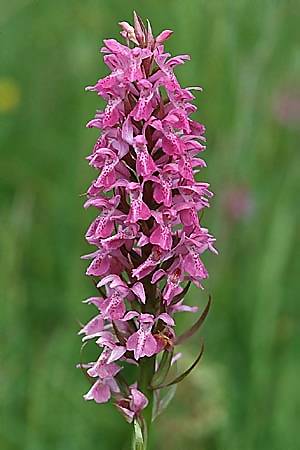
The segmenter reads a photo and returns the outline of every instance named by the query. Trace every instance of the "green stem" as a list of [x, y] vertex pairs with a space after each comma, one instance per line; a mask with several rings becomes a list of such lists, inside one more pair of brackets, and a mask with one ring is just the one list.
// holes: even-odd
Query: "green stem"
[[149, 440], [149, 436], [151, 425], [152, 420], [153, 400], [153, 390], [149, 387], [153, 377], [155, 370], [155, 356], [151, 357], [145, 357], [140, 360], [140, 366], [138, 383], [138, 387], [140, 391], [144, 393], [148, 400], [148, 405], [143, 411], [143, 422], [142, 429], [144, 445], [143, 450], [147, 450], [147, 444]]
[[[150, 387], [153, 376], [155, 372], [155, 363], [156, 357], [155, 355], [151, 357], [144, 357], [139, 360], [139, 365], [138, 388], [147, 397], [148, 401], [147, 407], [143, 411], [142, 422], [142, 430], [144, 445], [143, 450], [147, 450], [152, 419], [153, 409], [153, 391]], [[146, 294], [147, 300], [146, 304], [142, 306], [142, 312], [145, 313], [155, 314], [155, 297], [156, 287], [151, 283], [150, 279], [146, 278], [144, 282], [144, 286]]]

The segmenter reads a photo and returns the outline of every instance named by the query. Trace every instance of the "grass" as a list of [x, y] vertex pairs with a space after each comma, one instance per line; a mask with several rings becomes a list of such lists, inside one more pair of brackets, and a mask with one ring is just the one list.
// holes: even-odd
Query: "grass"
[[[211, 275], [207, 288], [214, 298], [213, 308], [203, 332], [206, 342], [205, 356], [198, 369], [181, 386], [168, 412], [157, 423], [154, 448], [158, 450], [241, 450], [296, 450], [300, 401], [298, 393], [299, 348], [297, 344], [299, 312], [299, 235], [298, 230], [299, 154], [296, 147], [300, 137], [296, 127], [299, 116], [282, 121], [274, 106], [285, 92], [294, 91], [300, 71], [296, 1], [206, 1], [155, 0], [139, 5], [139, 13], [151, 19], [155, 31], [170, 27], [176, 32], [169, 45], [170, 52], [192, 54], [192, 61], [177, 72], [184, 85], [203, 85], [205, 91], [197, 99], [199, 110], [197, 117], [207, 125], [208, 147], [206, 158], [208, 166], [203, 178], [210, 181], [217, 195], [205, 219], [217, 238], [220, 256], [205, 259]], [[83, 127], [97, 107], [97, 96], [84, 94], [83, 88], [105, 74], [105, 70], [97, 51], [103, 38], [117, 35], [117, 21], [129, 19], [136, 2], [115, 0], [55, 1], [16, 0], [2, 5], [0, 23], [1, 57], [0, 80], [1, 155], [0, 178], [0, 220], [1, 352], [0, 391], [1, 415], [0, 448], [4, 450], [74, 450], [94, 448], [108, 450], [129, 448], [129, 428], [113, 408], [83, 402], [81, 396], [87, 389], [86, 381], [74, 367], [79, 359], [78, 321], [88, 319], [90, 311], [79, 302], [92, 293], [93, 288], [83, 274], [85, 265], [78, 257], [87, 250], [83, 235], [91, 216], [82, 210], [81, 194], [93, 176], [84, 160], [95, 138], [95, 133]], [[197, 338], [186, 348], [182, 364], [187, 366], [199, 349]], [[207, 295], [194, 289], [187, 300], [204, 306]], [[236, 214], [233, 199], [242, 194], [242, 208]], [[178, 326], [182, 328], [192, 320], [186, 315]]]

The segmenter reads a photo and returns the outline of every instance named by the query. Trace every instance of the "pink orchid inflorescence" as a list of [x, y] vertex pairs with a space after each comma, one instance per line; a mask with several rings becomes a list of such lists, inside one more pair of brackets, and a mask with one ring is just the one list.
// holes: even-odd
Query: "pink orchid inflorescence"
[[[175, 68], [191, 58], [187, 55], [172, 57], [164, 50], [164, 43], [173, 33], [167, 29], [154, 38], [148, 20], [147, 27], [135, 13], [133, 26], [121, 21], [121, 33], [128, 45], [123, 45], [112, 38], [105, 40], [101, 52], [111, 73], [86, 89], [95, 92], [107, 102], [106, 108], [98, 113], [86, 126], [100, 129], [101, 133], [87, 161], [99, 172], [87, 192], [87, 199], [84, 206], [96, 208], [98, 215], [86, 232], [86, 240], [97, 248], [95, 252], [82, 257], [91, 260], [86, 272], [95, 281], [99, 295], [84, 301], [97, 307], [97, 315], [80, 330], [84, 342], [94, 339], [103, 352], [96, 362], [82, 365], [93, 385], [84, 398], [102, 403], [113, 397], [118, 408], [129, 421], [141, 420], [146, 409], [152, 418], [154, 405], [160, 405], [159, 396], [165, 386], [175, 383], [184, 377], [179, 375], [173, 382], [167, 381], [174, 370], [175, 346], [198, 329], [208, 311], [209, 304], [194, 326], [180, 337], [176, 336], [174, 314], [181, 311], [195, 312], [197, 308], [182, 303], [192, 281], [200, 289], [208, 274], [200, 256], [208, 249], [215, 253], [214, 238], [200, 222], [199, 213], [209, 206], [209, 200], [212, 196], [208, 183], [198, 181], [194, 178], [206, 164], [197, 154], [205, 149], [204, 126], [189, 117], [197, 108], [192, 103], [194, 97], [191, 91], [198, 88], [182, 88], [173, 72]], [[127, 363], [137, 366], [137, 382], [128, 384], [120, 372]]]

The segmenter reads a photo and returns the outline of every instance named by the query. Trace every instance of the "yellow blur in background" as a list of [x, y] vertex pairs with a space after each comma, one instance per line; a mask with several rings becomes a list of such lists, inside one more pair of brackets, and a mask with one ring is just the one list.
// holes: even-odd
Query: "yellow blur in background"
[[0, 113], [4, 113], [12, 111], [17, 108], [20, 102], [20, 97], [21, 97], [19, 85], [12, 79], [8, 78], [0, 78]]

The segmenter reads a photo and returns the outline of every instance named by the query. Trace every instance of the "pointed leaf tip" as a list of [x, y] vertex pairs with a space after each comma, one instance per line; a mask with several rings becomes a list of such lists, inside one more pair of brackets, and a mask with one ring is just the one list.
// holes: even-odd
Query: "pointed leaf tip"
[[176, 338], [175, 345], [177, 345], [181, 344], [186, 341], [189, 337], [193, 336], [199, 329], [203, 323], [207, 316], [210, 309], [211, 303], [212, 300], [210, 295], [209, 294], [209, 299], [205, 308], [198, 320], [194, 323], [194, 325], [181, 335]]

